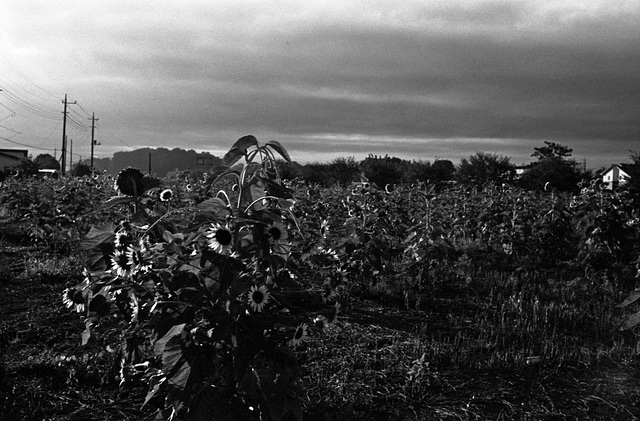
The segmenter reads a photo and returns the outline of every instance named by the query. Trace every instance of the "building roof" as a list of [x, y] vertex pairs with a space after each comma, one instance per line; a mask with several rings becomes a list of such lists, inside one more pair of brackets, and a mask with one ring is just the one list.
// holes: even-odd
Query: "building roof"
[[0, 149], [0, 155], [11, 159], [15, 159], [18, 160], [22, 158], [17, 156], [16, 157], [16, 153], [23, 155], [25, 158], [28, 154], [28, 150], [8, 149]]
[[605, 170], [601, 172], [602, 177], [603, 176], [616, 168], [617, 168], [625, 174], [625, 175], [630, 177], [631, 171], [632, 173], [631, 168], [634, 164], [614, 164]]

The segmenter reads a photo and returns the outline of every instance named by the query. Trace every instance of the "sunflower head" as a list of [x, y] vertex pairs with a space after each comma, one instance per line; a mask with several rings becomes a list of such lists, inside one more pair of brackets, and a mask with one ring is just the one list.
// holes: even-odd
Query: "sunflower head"
[[250, 289], [248, 298], [249, 304], [253, 310], [257, 312], [261, 312], [266, 304], [270, 301], [271, 296], [267, 289], [264, 285], [258, 287], [254, 285]]
[[171, 189], [164, 189], [159, 195], [160, 200], [166, 202], [171, 200], [173, 195], [173, 193]]
[[119, 172], [115, 183], [120, 192], [126, 195], [133, 196], [142, 194], [144, 190], [143, 180], [144, 176], [142, 172], [138, 168], [129, 167]]
[[211, 228], [206, 235], [208, 239], [208, 243], [210, 248], [211, 248], [216, 252], [222, 254], [228, 254], [231, 252], [233, 240], [233, 235], [229, 228], [220, 224], [212, 224]]
[[274, 222], [268, 225], [265, 229], [265, 233], [269, 239], [270, 242], [275, 243], [286, 240], [288, 238], [287, 234], [286, 227], [283, 223], [278, 222]]
[[289, 345], [295, 347], [301, 344], [308, 339], [308, 327], [306, 323], [302, 323], [297, 327], [293, 337], [289, 342]]
[[138, 168], [128, 167], [120, 172], [116, 178], [115, 187], [123, 194], [131, 196], [139, 196], [149, 189], [160, 186], [160, 180], [156, 178], [145, 176]]

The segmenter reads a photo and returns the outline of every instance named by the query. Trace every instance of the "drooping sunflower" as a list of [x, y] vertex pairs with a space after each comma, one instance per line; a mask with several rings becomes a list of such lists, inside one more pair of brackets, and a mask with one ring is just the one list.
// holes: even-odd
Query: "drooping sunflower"
[[171, 189], [164, 189], [159, 195], [160, 200], [164, 202], [170, 201], [172, 199], [173, 193]]
[[131, 196], [141, 195], [144, 191], [144, 186], [143, 181], [144, 175], [138, 168], [129, 167], [119, 172], [115, 184], [118, 190], [123, 194]]
[[255, 285], [250, 288], [248, 299], [250, 305], [253, 310], [257, 312], [261, 312], [265, 306], [270, 300], [271, 296], [267, 289], [264, 285], [257, 287]]
[[212, 224], [211, 228], [206, 235], [208, 239], [208, 244], [211, 249], [216, 252], [222, 254], [230, 254], [232, 247], [233, 235], [229, 228], [220, 224]]
[[289, 341], [289, 345], [294, 347], [298, 346], [308, 339], [308, 327], [306, 323], [301, 323], [297, 328], [292, 339], [290, 340]]

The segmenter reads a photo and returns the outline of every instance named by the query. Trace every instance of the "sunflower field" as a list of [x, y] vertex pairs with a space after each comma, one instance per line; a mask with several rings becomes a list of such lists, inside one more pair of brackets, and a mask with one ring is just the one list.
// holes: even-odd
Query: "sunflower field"
[[2, 246], [0, 348], [0, 415], [7, 419], [317, 420], [372, 419], [634, 419], [640, 416], [637, 370], [640, 281], [640, 202], [632, 193], [603, 191], [597, 182], [584, 180], [574, 194], [525, 190], [508, 185], [475, 187], [454, 184], [376, 185], [365, 179], [347, 186], [323, 187], [280, 177], [277, 160], [292, 161], [286, 149], [275, 140], [262, 144], [251, 135], [236, 141], [219, 166], [200, 179], [160, 180], [128, 167], [113, 178], [105, 175], [62, 180], [12, 179], [1, 186]]

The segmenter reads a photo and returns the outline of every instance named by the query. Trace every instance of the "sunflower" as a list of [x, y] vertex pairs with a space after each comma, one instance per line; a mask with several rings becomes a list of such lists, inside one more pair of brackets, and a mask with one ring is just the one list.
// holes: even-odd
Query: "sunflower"
[[160, 200], [166, 202], [171, 200], [173, 195], [173, 193], [171, 189], [164, 189], [159, 195]]
[[186, 184], [185, 188], [187, 192], [191, 192], [193, 189], [192, 185], [190, 184]]
[[116, 276], [123, 277], [128, 277], [132, 272], [132, 268], [129, 262], [129, 258], [127, 255], [127, 253], [119, 250], [116, 250], [111, 258], [112, 261], [111, 266], [111, 270]]
[[308, 336], [308, 328], [306, 323], [301, 323], [297, 328], [292, 339], [290, 340], [289, 341], [289, 345], [295, 347], [299, 345], [303, 342], [307, 340]]
[[140, 240], [142, 247], [138, 249], [131, 246], [128, 247], [125, 253], [127, 258], [127, 264], [132, 274], [142, 271], [143, 272], [147, 272], [150, 270], [151, 266], [150, 262], [144, 258], [144, 246]]
[[288, 236], [287, 235], [286, 226], [282, 223], [278, 222], [274, 222], [268, 225], [265, 229], [265, 234], [268, 236], [270, 243], [275, 244], [273, 243], [278, 243], [282, 241], [287, 240]]
[[130, 296], [129, 306], [131, 310], [132, 314], [131, 315], [130, 323], [133, 324], [137, 322], [139, 318], [139, 312], [140, 304], [138, 299], [136, 295], [134, 294]]
[[206, 235], [208, 239], [208, 244], [210, 248], [214, 251], [221, 254], [229, 254], [231, 251], [233, 239], [233, 235], [230, 230], [226, 227], [220, 224], [212, 224], [212, 228], [208, 231]]
[[264, 286], [256, 287], [255, 285], [250, 288], [249, 294], [249, 303], [251, 307], [254, 311], [261, 312], [266, 304], [270, 301], [271, 296], [266, 287]]
[[68, 288], [63, 291], [62, 298], [64, 305], [69, 308], [75, 308], [76, 313], [82, 313], [85, 308], [85, 302], [84, 297], [81, 291], [73, 288]]
[[115, 247], [123, 250], [127, 248], [133, 241], [133, 236], [125, 230], [121, 228], [121, 230], [115, 233], [115, 237], [114, 244]]
[[144, 191], [144, 186], [143, 181], [144, 175], [140, 170], [132, 167], [128, 167], [120, 172], [116, 178], [115, 187], [123, 194], [131, 196], [140, 196]]

